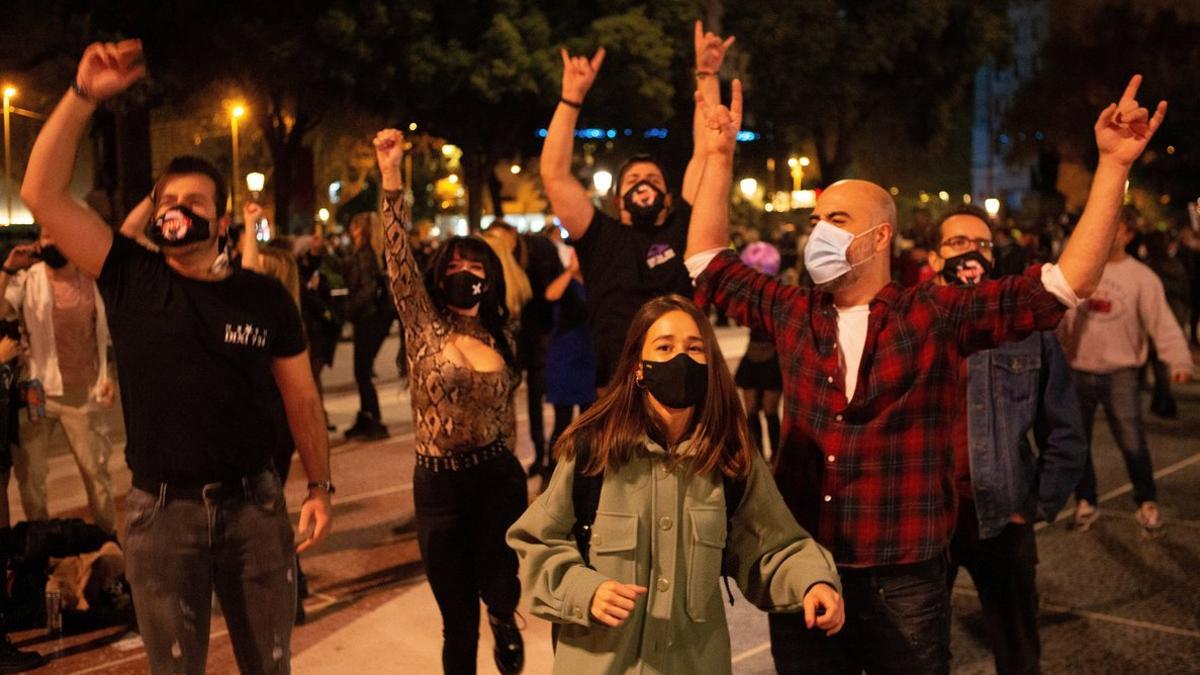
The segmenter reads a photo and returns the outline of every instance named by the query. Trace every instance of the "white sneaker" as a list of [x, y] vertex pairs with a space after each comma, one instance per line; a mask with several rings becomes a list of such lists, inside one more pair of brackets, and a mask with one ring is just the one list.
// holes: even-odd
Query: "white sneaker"
[[1140, 505], [1134, 515], [1137, 521], [1148, 535], [1153, 535], [1163, 528], [1163, 520], [1159, 509], [1156, 502], [1152, 501], [1146, 501]]
[[1074, 527], [1077, 531], [1084, 532], [1088, 531], [1099, 516], [1099, 512], [1097, 508], [1086, 500], [1078, 499], [1073, 519], [1073, 523]]

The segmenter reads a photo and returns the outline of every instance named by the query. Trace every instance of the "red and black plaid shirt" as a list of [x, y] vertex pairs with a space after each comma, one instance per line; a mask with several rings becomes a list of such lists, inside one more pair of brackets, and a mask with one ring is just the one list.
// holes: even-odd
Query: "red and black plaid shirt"
[[853, 401], [847, 402], [837, 349], [837, 312], [831, 295], [781, 283], [741, 263], [732, 251], [718, 254], [697, 281], [697, 300], [702, 306], [712, 302], [745, 326], [766, 331], [777, 345], [784, 385], [783, 437], [774, 472], [782, 495], [799, 522], [831, 551], [838, 565], [861, 567], [920, 562], [942, 554], [954, 529], [955, 517], [951, 428], [961, 390], [958, 378], [959, 362], [969, 353], [1021, 338], [1035, 330], [1053, 329], [1066, 309], [1041, 283], [1040, 269], [967, 288], [924, 283], [907, 290], [889, 283], [871, 300], [867, 335]]

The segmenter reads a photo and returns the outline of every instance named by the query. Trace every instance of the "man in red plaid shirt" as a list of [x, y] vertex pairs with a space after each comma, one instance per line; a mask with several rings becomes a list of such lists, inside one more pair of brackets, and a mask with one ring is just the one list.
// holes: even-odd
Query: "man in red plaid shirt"
[[1141, 77], [1134, 76], [1121, 99], [1104, 110], [1094, 128], [1100, 157], [1087, 206], [1058, 263], [969, 287], [926, 283], [906, 290], [891, 280], [890, 255], [897, 214], [891, 196], [876, 184], [856, 180], [838, 181], [822, 193], [810, 218], [815, 226], [805, 252], [806, 267], [816, 283], [814, 290], [784, 285], [742, 264], [729, 248], [728, 207], [736, 133], [741, 123], [741, 86], [735, 80], [731, 107], [705, 103], [707, 156], [691, 222], [685, 263], [696, 280], [698, 302], [714, 304], [743, 325], [769, 333], [777, 346], [784, 377], [784, 437], [776, 461], [776, 481], [796, 519], [832, 552], [842, 577], [848, 617], [843, 632], [831, 637], [817, 635], [799, 614], [771, 615], [772, 652], [779, 673], [949, 673], [949, 607], [945, 555], [955, 522], [955, 495], [950, 437], [960, 364], [970, 353], [1055, 327], [1065, 312], [1096, 289], [1113, 239], [1127, 175], [1166, 113], [1162, 102], [1153, 116], [1134, 100]]

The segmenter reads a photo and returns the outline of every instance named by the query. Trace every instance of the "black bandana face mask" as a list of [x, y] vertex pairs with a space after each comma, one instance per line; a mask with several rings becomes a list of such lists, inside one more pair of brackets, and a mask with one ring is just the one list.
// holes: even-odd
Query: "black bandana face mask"
[[698, 362], [686, 354], [681, 353], [666, 362], [643, 361], [643, 382], [651, 394], [661, 403], [669, 408], [680, 409], [692, 407], [703, 403], [707, 397], [708, 379], [708, 366]]
[[464, 310], [468, 310], [478, 305], [481, 301], [484, 293], [488, 288], [486, 280], [466, 270], [462, 270], [448, 275], [443, 279], [443, 287], [445, 291], [447, 304], [452, 307]]
[[990, 276], [994, 265], [978, 251], [969, 251], [946, 259], [941, 274], [950, 283], [962, 286], [974, 286]]
[[146, 230], [146, 236], [151, 242], [160, 247], [179, 247], [194, 243], [207, 241], [210, 237], [211, 227], [208, 220], [196, 214], [187, 207], [179, 204], [170, 208], [160, 216], [150, 222]]
[[40, 250], [40, 257], [51, 269], [60, 269], [66, 266], [69, 261], [59, 250], [55, 245], [51, 244], [50, 245], [42, 246]]
[[635, 227], [644, 228], [652, 228], [656, 226], [659, 216], [665, 207], [665, 192], [647, 180], [641, 180], [633, 185], [623, 196], [623, 204], [625, 209], [631, 215], [631, 222]]

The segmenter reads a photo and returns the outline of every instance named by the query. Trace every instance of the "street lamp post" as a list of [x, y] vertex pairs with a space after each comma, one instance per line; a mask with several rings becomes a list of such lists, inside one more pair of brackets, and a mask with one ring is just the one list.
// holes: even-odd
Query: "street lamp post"
[[232, 139], [232, 169], [233, 179], [230, 183], [230, 194], [231, 210], [236, 212], [237, 206], [236, 192], [238, 180], [241, 175], [240, 170], [238, 124], [239, 119], [245, 115], [245, 108], [241, 105], [234, 105], [230, 111]]
[[3, 90], [3, 129], [5, 181], [6, 209], [6, 217], [5, 226], [12, 225], [12, 193], [13, 189], [12, 180], [10, 128], [10, 114], [11, 110], [10, 101], [16, 94], [16, 89], [10, 85], [6, 85]]

